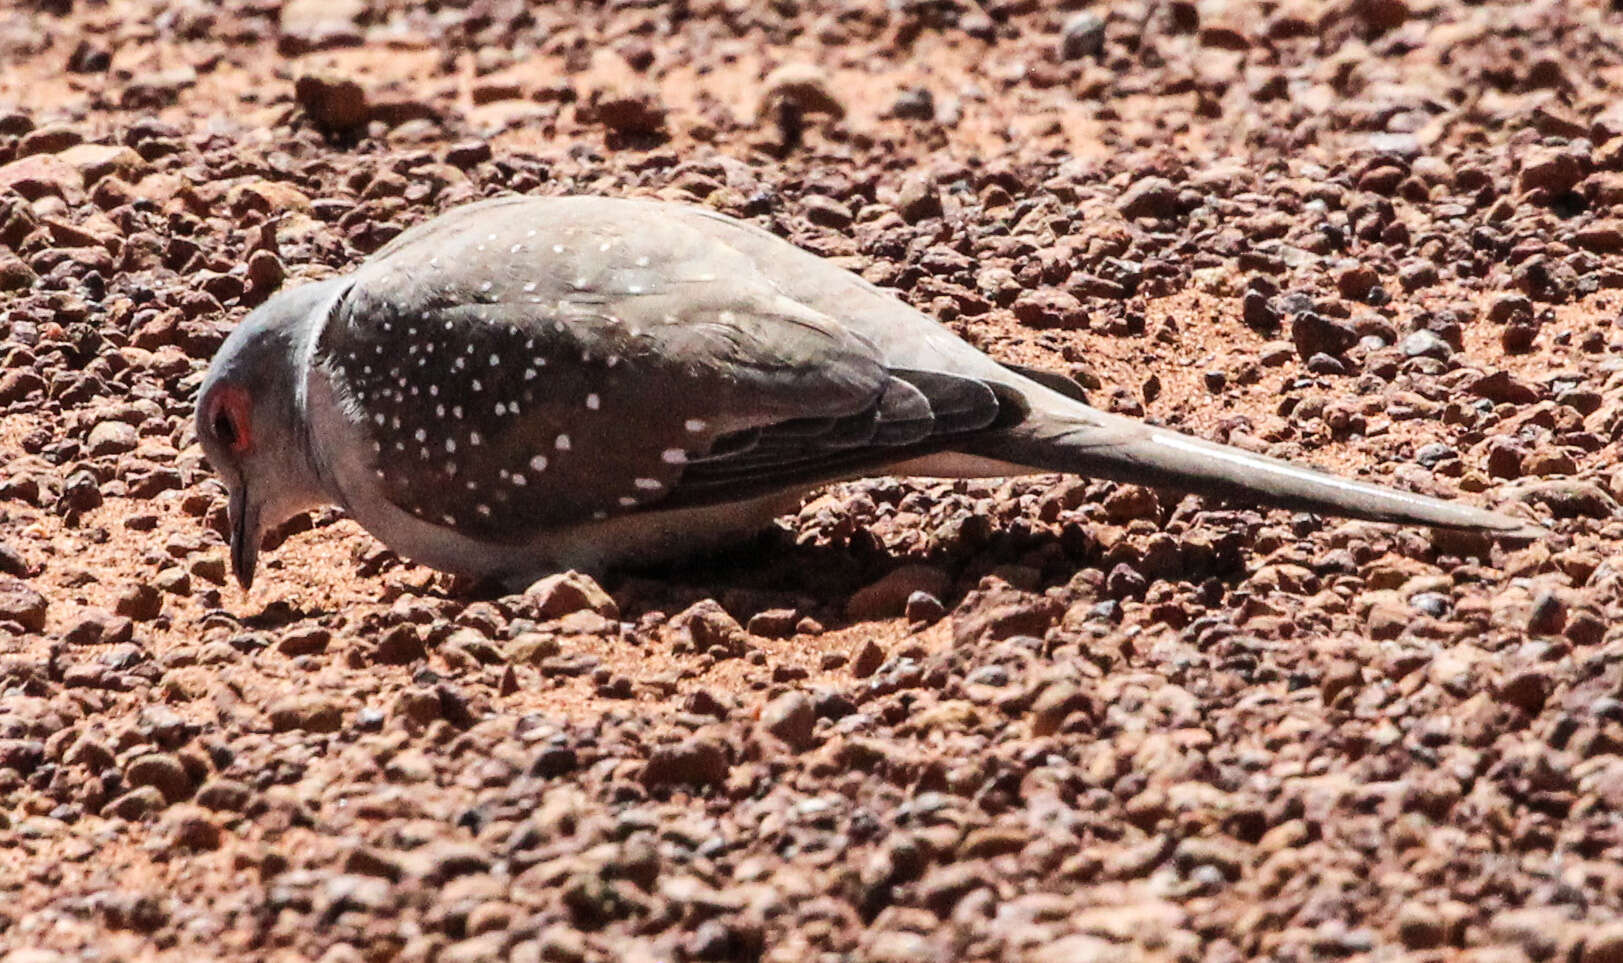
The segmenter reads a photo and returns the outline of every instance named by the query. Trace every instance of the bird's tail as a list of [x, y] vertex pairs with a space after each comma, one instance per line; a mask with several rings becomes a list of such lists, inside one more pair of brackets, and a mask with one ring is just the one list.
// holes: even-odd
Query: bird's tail
[[979, 454], [1044, 471], [1055, 471], [1223, 497], [1242, 502], [1343, 517], [1474, 531], [1521, 539], [1548, 534], [1540, 526], [1496, 512], [1345, 478], [1102, 412], [1065, 399], [1062, 411], [1036, 411], [1020, 424], [997, 434]]

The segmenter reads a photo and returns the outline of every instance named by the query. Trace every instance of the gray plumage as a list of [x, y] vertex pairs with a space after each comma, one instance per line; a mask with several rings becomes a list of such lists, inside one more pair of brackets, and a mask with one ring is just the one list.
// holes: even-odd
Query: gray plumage
[[232, 493], [233, 571], [248, 586], [261, 532], [301, 509], [335, 503], [400, 554], [445, 571], [520, 581], [563, 567], [590, 568], [672, 555], [722, 542], [757, 528], [813, 487], [833, 480], [888, 473], [970, 477], [1058, 471], [1189, 490], [1307, 511], [1530, 537], [1542, 530], [1504, 515], [1325, 474], [1094, 410], [1069, 395], [1062, 379], [1003, 366], [893, 296], [765, 231], [701, 208], [642, 200], [508, 197], [461, 207], [406, 232], [348, 275], [281, 293], [251, 314], [219, 350], [199, 398], [198, 436]]

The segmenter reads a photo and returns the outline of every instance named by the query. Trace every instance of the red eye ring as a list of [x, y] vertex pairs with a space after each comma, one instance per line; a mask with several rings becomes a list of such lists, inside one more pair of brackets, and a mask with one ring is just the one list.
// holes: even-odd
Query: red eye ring
[[227, 384], [220, 387], [213, 393], [208, 410], [207, 427], [221, 445], [233, 454], [244, 454], [252, 448], [251, 420], [251, 403], [247, 392], [239, 386]]

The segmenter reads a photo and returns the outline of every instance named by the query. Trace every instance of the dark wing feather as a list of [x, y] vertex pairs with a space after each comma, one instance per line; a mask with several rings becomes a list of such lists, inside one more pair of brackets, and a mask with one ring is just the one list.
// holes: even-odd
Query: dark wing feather
[[[825, 420], [820, 431], [804, 421], [765, 426], [754, 431], [749, 445], [733, 446], [724, 454], [716, 453], [690, 462], [670, 497], [671, 504], [693, 504], [786, 488], [799, 487], [849, 475], [866, 467], [878, 468], [922, 454], [943, 450], [978, 432], [1021, 416], [1024, 410], [1020, 399], [1000, 385], [997, 391], [982, 381], [935, 372], [891, 371], [888, 382], [868, 409], [843, 419]], [[853, 444], [854, 424], [864, 428], [862, 441]]]
[[1086, 389], [1075, 379], [1065, 374], [1046, 369], [1006, 362], [1000, 362], [1005, 368], [1042, 385], [1062, 395], [1084, 404], [1088, 403]]

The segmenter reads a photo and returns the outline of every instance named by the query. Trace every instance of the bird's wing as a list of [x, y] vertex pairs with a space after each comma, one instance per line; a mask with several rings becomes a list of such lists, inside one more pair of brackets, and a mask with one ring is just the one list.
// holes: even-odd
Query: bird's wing
[[650, 217], [651, 208], [592, 198], [487, 201], [406, 233], [359, 269], [322, 329], [318, 351], [349, 415], [369, 435], [377, 480], [389, 501], [427, 521], [482, 539], [521, 542], [546, 529], [632, 511], [716, 502], [805, 486], [893, 462], [1021, 417], [1018, 394], [972, 376], [890, 367], [870, 339], [780, 291], [747, 258], [723, 241], [672, 218]]

